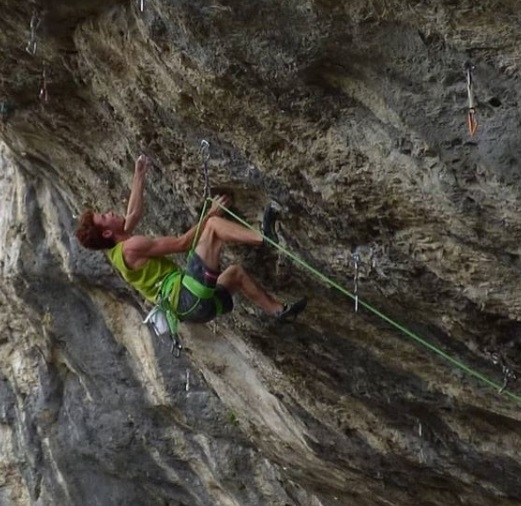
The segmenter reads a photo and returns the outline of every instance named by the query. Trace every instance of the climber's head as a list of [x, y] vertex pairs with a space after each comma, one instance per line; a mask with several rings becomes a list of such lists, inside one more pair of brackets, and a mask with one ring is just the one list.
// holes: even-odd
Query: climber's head
[[76, 231], [76, 237], [83, 246], [90, 249], [99, 250], [108, 249], [114, 247], [125, 234], [124, 232], [125, 218], [112, 212], [108, 212], [103, 214], [96, 213], [91, 210], [87, 210], [81, 215], [78, 227]]

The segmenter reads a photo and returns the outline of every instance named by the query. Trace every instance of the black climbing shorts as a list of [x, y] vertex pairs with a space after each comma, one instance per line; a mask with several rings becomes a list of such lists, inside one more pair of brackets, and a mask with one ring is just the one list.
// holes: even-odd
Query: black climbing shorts
[[[181, 317], [182, 321], [198, 323], [204, 323], [210, 321], [216, 317], [217, 313], [214, 298], [219, 298], [222, 305], [222, 315], [233, 310], [233, 298], [224, 286], [217, 284], [217, 278], [220, 273], [209, 269], [205, 266], [201, 258], [194, 252], [189, 261], [185, 272], [189, 275], [197, 280], [204, 285], [211, 288], [215, 288], [215, 297], [211, 299], [200, 300], [193, 311], [185, 317]], [[179, 295], [178, 310], [181, 314], [191, 309], [199, 299], [181, 284], [181, 290]]]

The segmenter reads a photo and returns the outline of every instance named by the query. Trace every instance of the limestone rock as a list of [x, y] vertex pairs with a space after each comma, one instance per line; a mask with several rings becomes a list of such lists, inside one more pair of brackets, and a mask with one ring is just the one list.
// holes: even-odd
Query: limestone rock
[[[433, 351], [431, 345], [498, 385], [520, 370], [520, 257], [521, 217], [519, 76], [521, 60], [518, 2], [419, 0], [292, 1], [41, 1], [28, 3], [5, 0], [0, 19], [0, 273], [0, 505], [337, 506], [520, 504], [520, 387], [513, 379], [502, 393]], [[211, 142], [210, 175], [213, 190], [230, 192], [239, 215], [257, 227], [265, 203], [275, 201], [281, 209], [280, 233], [282, 245], [352, 293], [356, 274], [359, 305], [278, 252], [235, 247], [226, 252], [225, 263], [240, 261], [281, 298], [310, 297], [309, 307], [295, 325], [279, 326], [238, 297], [234, 313], [206, 326], [183, 326], [184, 354], [176, 360], [169, 353], [169, 343], [154, 339], [141, 323], [147, 308], [114, 274], [101, 255], [83, 251], [72, 237], [76, 218], [85, 206], [124, 211], [134, 160], [141, 151], [154, 158], [154, 170], [148, 175], [143, 233], [179, 233], [197, 220], [204, 184], [198, 147], [202, 138]], [[479, 129], [471, 138], [466, 127], [467, 98], [464, 63], [473, 62]], [[372, 307], [414, 333], [413, 339], [397, 330]]]

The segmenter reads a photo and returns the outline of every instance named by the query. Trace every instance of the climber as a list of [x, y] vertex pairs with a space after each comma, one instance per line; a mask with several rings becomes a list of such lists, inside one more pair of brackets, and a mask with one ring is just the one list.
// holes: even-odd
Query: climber
[[[193, 253], [189, 257], [187, 267], [180, 283], [173, 287], [168, 299], [180, 321], [201, 323], [210, 321], [220, 314], [229, 313], [233, 308], [233, 295], [238, 292], [269, 314], [282, 321], [295, 317], [306, 308], [307, 299], [303, 298], [292, 304], [283, 304], [261, 287], [241, 265], [231, 265], [220, 273], [220, 254], [222, 246], [227, 243], [241, 243], [260, 247], [264, 242], [262, 235], [221, 217], [223, 210], [230, 202], [227, 196], [218, 196], [200, 224], [200, 235]], [[132, 234], [143, 214], [143, 196], [145, 175], [151, 165], [149, 159], [142, 155], [136, 160], [135, 171], [126, 216], [120, 216], [112, 212], [101, 214], [88, 210], [82, 214], [75, 236], [84, 247], [96, 250], [106, 250], [109, 260], [127, 282], [137, 290], [147, 300], [156, 303], [163, 283], [173, 273], [179, 271], [179, 267], [165, 255], [189, 251], [197, 230], [197, 225], [179, 236], [150, 237]], [[276, 212], [269, 205], [263, 215], [262, 233], [272, 241], [279, 242], [275, 230]]]

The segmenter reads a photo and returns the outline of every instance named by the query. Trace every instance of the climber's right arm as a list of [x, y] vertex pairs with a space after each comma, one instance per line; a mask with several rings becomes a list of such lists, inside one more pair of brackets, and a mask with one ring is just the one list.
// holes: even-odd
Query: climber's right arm
[[141, 265], [149, 258], [163, 256], [175, 253], [180, 253], [188, 251], [191, 243], [187, 239], [186, 234], [179, 236], [152, 237], [142, 236], [133, 236], [125, 241], [123, 249], [124, 260], [128, 267], [135, 268]]

